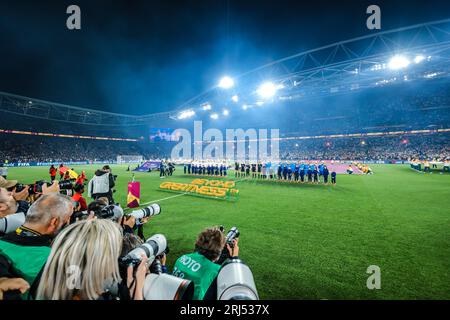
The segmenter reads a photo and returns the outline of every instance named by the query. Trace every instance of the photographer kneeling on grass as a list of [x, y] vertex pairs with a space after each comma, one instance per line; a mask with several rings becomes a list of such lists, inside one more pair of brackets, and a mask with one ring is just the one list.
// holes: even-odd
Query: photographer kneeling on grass
[[239, 249], [238, 244], [238, 239], [233, 240], [233, 247], [226, 243], [226, 239], [222, 229], [215, 227], [206, 229], [199, 234], [195, 246], [195, 252], [181, 256], [176, 262], [173, 271], [173, 275], [181, 278], [191, 280], [195, 286], [193, 300], [215, 299], [215, 297], [209, 297], [209, 292], [215, 292], [210, 288], [214, 288], [221, 265], [216, 263], [220, 258], [226, 244], [227, 249], [231, 258], [238, 258]]
[[[41, 196], [30, 208], [25, 219], [25, 223], [14, 232], [7, 234], [0, 239], [0, 281], [3, 278], [23, 278], [33, 289], [33, 284], [39, 273], [45, 264], [49, 255], [51, 242], [54, 237], [59, 233], [61, 229], [69, 223], [71, 215], [73, 211], [73, 204], [69, 197], [56, 193], [52, 193]], [[6, 293], [4, 298], [13, 299], [21, 299], [20, 291], [11, 291]]]

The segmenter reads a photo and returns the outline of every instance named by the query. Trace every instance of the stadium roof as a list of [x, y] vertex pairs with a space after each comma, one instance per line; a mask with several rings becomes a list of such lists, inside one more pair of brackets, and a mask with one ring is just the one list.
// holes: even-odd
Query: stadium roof
[[7, 93], [0, 92], [0, 110], [6, 112], [30, 117], [93, 125], [120, 126], [144, 125], [150, 122], [171, 118], [180, 120], [193, 117], [198, 113], [217, 114], [216, 104], [222, 108], [238, 104], [246, 108], [283, 100], [309, 99], [323, 96], [347, 93], [358, 90], [407, 81], [445, 77], [450, 76], [450, 18], [382, 32], [335, 43], [280, 59], [232, 78], [233, 84], [227, 89], [216, 86], [188, 100], [173, 111], [139, 116], [112, 113], [66, 105]]

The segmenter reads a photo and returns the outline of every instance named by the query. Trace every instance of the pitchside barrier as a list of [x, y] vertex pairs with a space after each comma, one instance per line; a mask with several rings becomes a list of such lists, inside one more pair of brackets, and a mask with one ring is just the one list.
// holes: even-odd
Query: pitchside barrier
[[[10, 163], [3, 163], [4, 168], [5, 167], [24, 167], [43, 166], [59, 165], [62, 163], [60, 162], [12, 162]], [[100, 164], [115, 164], [118, 162], [114, 161], [80, 161], [76, 162], [61, 162], [65, 165], [81, 165]]]
[[426, 171], [424, 164], [420, 162], [410, 162], [410, 165], [411, 169], [421, 172], [440, 172], [441, 173], [450, 172], [450, 169], [448, 165], [446, 166], [445, 167], [444, 162], [429, 162], [430, 166], [429, 167]]

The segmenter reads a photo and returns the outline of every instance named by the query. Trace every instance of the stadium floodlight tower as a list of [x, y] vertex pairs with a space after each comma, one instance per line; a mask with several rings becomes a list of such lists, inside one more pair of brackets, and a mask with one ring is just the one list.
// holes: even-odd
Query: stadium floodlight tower
[[390, 59], [388, 66], [391, 70], [397, 70], [405, 68], [409, 66], [410, 62], [408, 58], [402, 55], [396, 55]]
[[195, 115], [195, 111], [191, 109], [183, 111], [177, 116], [179, 117], [176, 117], [180, 120], [189, 118]]
[[[211, 106], [223, 106], [235, 111], [228, 103], [242, 103], [243, 110], [266, 105], [278, 95], [280, 102], [313, 99], [321, 97], [339, 95], [397, 83], [405, 78], [409, 82], [433, 79], [450, 78], [450, 19], [444, 19], [371, 34], [337, 42], [282, 58], [232, 77], [226, 75], [216, 84], [188, 100], [170, 111], [139, 116], [113, 113], [71, 106], [0, 92], [0, 111], [30, 117], [98, 126], [118, 126], [125, 127], [146, 125], [167, 120], [182, 121], [195, 117], [208, 115], [219, 118], [223, 114], [219, 113], [210, 114]], [[404, 73], [403, 77], [391, 77], [391, 71]], [[261, 80], [269, 77], [271, 81], [261, 84]]]
[[[381, 86], [398, 83], [402, 79], [408, 79], [408, 82], [421, 81], [425, 79], [450, 77], [450, 19], [444, 19], [371, 34], [337, 42], [282, 58], [237, 75], [220, 79], [219, 83], [179, 105], [171, 114], [176, 115], [187, 108], [201, 109], [206, 102], [216, 105], [228, 105], [228, 103], [240, 103], [243, 110], [268, 104], [272, 102], [291, 104], [298, 100], [304, 101], [329, 96], [347, 94]], [[391, 77], [393, 72], [404, 73], [404, 77]], [[233, 92], [229, 95], [223, 91], [228, 90]], [[266, 82], [261, 83], [261, 79], [267, 79]], [[280, 98], [275, 100], [276, 95]]]
[[234, 85], [234, 80], [230, 77], [228, 76], [223, 76], [219, 82], [218, 86], [221, 88], [225, 89], [229, 89], [233, 87]]
[[265, 82], [258, 88], [257, 92], [261, 97], [266, 99], [271, 98], [275, 95], [277, 91], [277, 87], [271, 82]]

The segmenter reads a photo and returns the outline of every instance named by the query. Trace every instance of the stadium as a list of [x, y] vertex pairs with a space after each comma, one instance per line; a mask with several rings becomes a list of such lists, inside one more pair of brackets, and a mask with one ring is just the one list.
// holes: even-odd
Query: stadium
[[[1, 187], [19, 198], [20, 190], [27, 189], [29, 194], [19, 199], [29, 201], [32, 208], [50, 198], [38, 181], [71, 180], [70, 189], [59, 184], [59, 192], [73, 198], [79, 192], [75, 207], [82, 211], [81, 197], [89, 204], [95, 197], [95, 178], [103, 167], [114, 181], [113, 187], [102, 195], [122, 208], [122, 215], [153, 212], [149, 221], [133, 228], [148, 241], [154, 235], [164, 235], [169, 248], [164, 266], [175, 279], [181, 258], [198, 247], [201, 231], [213, 226], [224, 226], [224, 237], [233, 226], [239, 230], [239, 256], [245, 276], [237, 283], [244, 288], [231, 298], [273, 300], [381, 300], [450, 299], [450, 197], [450, 18], [445, 18], [362, 33], [345, 33], [347, 38], [341, 38], [249, 68], [243, 67], [229, 74], [224, 70], [200, 90], [163, 109], [141, 108], [139, 113], [87, 107], [62, 100], [53, 101], [42, 96], [0, 88], [0, 159]], [[66, 226], [52, 243], [50, 257], [57, 256], [64, 233], [83, 226], [87, 219]], [[54, 295], [40, 284], [36, 294], [42, 299], [66, 299], [64, 295]], [[144, 286], [144, 299], [166, 299], [150, 289]], [[51, 276], [52, 264], [49, 260], [43, 264], [43, 278]], [[0, 279], [11, 278], [0, 267]], [[0, 246], [0, 255], [7, 255], [7, 247]], [[0, 210], [3, 200], [6, 195], [0, 194]], [[9, 215], [0, 211], [0, 219]], [[30, 218], [25, 214], [25, 227]]]

